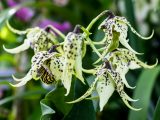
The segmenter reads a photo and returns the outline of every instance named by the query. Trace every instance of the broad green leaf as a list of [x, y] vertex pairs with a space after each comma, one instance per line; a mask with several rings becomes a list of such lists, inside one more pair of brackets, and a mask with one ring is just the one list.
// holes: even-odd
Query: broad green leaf
[[160, 96], [159, 98], [154, 112], [154, 120], [160, 120]]
[[140, 100], [136, 102], [132, 105], [139, 108], [142, 108], [142, 110], [138, 111], [138, 112], [130, 110], [129, 116], [129, 120], [146, 120], [147, 118], [148, 109], [150, 100], [150, 98], [154, 84], [156, 80], [156, 78], [158, 75], [160, 70], [160, 66], [158, 66], [154, 68], [149, 70], [149, 69], [143, 71], [140, 76], [138, 80], [137, 86], [134, 92], [134, 97], [132, 98], [137, 99], [138, 99]]
[[[93, 104], [91, 100], [84, 100], [77, 103], [74, 103], [72, 109], [68, 115], [66, 116], [65, 116], [64, 120], [96, 120], [96, 114], [94, 110]], [[88, 88], [87, 87], [87, 86], [82, 83], [78, 80], [76, 80], [75, 83], [75, 89], [74, 94], [75, 92], [75, 97], [74, 99], [78, 98], [85, 93]]]

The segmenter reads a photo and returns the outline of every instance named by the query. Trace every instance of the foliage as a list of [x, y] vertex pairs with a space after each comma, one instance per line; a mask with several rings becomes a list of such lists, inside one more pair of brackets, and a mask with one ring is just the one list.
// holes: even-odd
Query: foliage
[[[136, 88], [131, 91], [125, 88], [125, 90], [131, 97], [133, 91], [133, 98], [140, 100], [132, 104], [132, 107], [141, 108], [143, 109], [139, 111], [134, 111], [126, 107], [117, 93], [114, 93], [101, 112], [97, 97], [98, 93], [94, 92], [90, 93], [91, 97], [73, 104], [68, 104], [67, 102], [78, 99], [85, 94], [89, 87], [94, 81], [93, 75], [87, 74], [83, 74], [85, 85], [82, 82], [81, 75], [74, 74], [72, 78], [71, 88], [68, 96], [65, 96], [67, 87], [63, 82], [64, 88], [59, 81], [53, 85], [47, 86], [40, 81], [34, 81], [34, 77], [24, 86], [16, 88], [9, 85], [9, 83], [13, 83], [12, 78], [12, 74], [21, 78], [29, 69], [32, 63], [30, 61], [35, 53], [30, 48], [29, 50], [15, 55], [11, 55], [5, 52], [2, 46], [3, 44], [8, 48], [13, 48], [20, 45], [24, 42], [25, 35], [17, 35], [10, 31], [7, 26], [5, 20], [9, 19], [10, 26], [20, 30], [24, 30], [28, 28], [32, 28], [35, 26], [41, 26], [46, 21], [53, 25], [63, 32], [61, 36], [56, 39], [61, 43], [63, 40], [63, 34], [67, 35], [68, 32], [72, 30], [75, 25], [79, 24], [87, 28], [87, 26], [98, 14], [107, 9], [112, 11], [117, 16], [124, 16], [135, 29], [146, 36], [154, 30], [154, 34], [151, 40], [145, 41], [139, 39], [129, 28], [128, 37], [130, 46], [136, 51], [145, 53], [137, 57], [150, 64], [154, 63], [156, 58], [159, 59], [159, 52], [160, 48], [159, 35], [160, 26], [159, 21], [159, 4], [160, 4], [159, 0], [148, 1], [146, 0], [142, 2], [138, 0], [133, 1], [131, 0], [112, 1], [106, 0], [91, 0], [83, 1], [68, 0], [68, 3], [62, 3], [48, 0], [44, 1], [38, 0], [34, 0], [28, 3], [14, 0], [2, 0], [0, 3], [0, 40], [1, 44], [0, 51], [0, 113], [0, 119], [4, 119], [12, 120], [16, 119], [33, 120], [40, 119], [44, 120], [51, 119], [59, 120], [61, 119], [68, 120], [72, 119], [73, 120], [93, 120], [97, 119], [100, 120], [107, 119], [112, 120], [120, 118], [132, 120], [139, 119], [153, 119], [157, 120], [160, 118], [159, 111], [160, 107], [158, 99], [160, 95], [159, 69], [160, 71], [159, 65], [153, 69], [147, 70], [145, 69], [130, 71], [126, 74], [127, 82], [132, 86], [136, 86]], [[87, 69], [91, 69], [96, 66], [92, 64], [97, 60], [97, 54], [94, 50], [93, 46], [83, 45], [83, 51], [84, 57], [82, 63], [83, 68]], [[92, 27], [89, 31], [91, 34], [84, 32], [93, 42], [97, 43], [103, 38], [104, 34], [103, 32], [97, 29], [99, 24], [106, 18], [103, 15]], [[34, 16], [30, 14], [29, 18], [23, 19], [20, 13], [13, 13], [25, 7], [28, 8], [22, 11], [29, 10]], [[9, 6], [8, 1], [16, 1], [16, 6]], [[116, 45], [109, 48], [110, 52], [118, 46]], [[66, 28], [66, 20], [69, 24]], [[90, 42], [89, 38], [87, 42]], [[146, 5], [148, 9], [146, 10]]]

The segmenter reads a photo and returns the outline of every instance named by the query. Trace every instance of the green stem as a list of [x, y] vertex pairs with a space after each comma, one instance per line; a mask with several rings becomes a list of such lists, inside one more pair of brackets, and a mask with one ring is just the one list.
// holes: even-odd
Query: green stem
[[95, 22], [107, 13], [110, 11], [108, 10], [106, 10], [104, 11], [97, 16], [97, 17], [93, 19], [87, 27], [86, 30], [89, 31], [92, 27]]

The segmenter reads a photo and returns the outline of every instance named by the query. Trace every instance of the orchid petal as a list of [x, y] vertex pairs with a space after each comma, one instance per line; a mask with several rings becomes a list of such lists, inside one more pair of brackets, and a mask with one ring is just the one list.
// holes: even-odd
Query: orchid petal
[[[130, 65], [129, 65], [130, 69], [134, 69], [134, 68], [137, 68], [139, 66], [143, 67], [143, 68], [151, 69], [154, 68], [155, 66], [157, 66], [158, 63], [158, 59], [156, 59], [156, 63], [152, 65], [148, 65], [138, 60], [138, 59], [135, 59], [135, 61], [131, 61]], [[137, 66], [137, 67], [136, 66]]]
[[93, 83], [92, 83], [90, 87], [86, 92], [86, 93], [82, 95], [82, 96], [77, 99], [73, 101], [67, 102], [68, 103], [75, 103], [81, 101], [87, 97], [90, 96], [93, 91], [98, 80], [98, 79], [97, 77]]
[[139, 53], [135, 51], [135, 50], [131, 48], [126, 39], [120, 38], [119, 39], [120, 43], [125, 47], [132, 52], [136, 54], [142, 54], [144, 53]]
[[126, 22], [126, 23], [130, 28], [132, 32], [142, 39], [147, 40], [152, 38], [154, 34], [154, 30], [152, 30], [152, 32], [150, 36], [146, 37], [144, 37], [141, 35], [133, 28], [129, 22]]
[[26, 50], [29, 49], [30, 45], [30, 43], [28, 39], [26, 39], [23, 44], [15, 48], [9, 49], [7, 49], [3, 44], [3, 49], [7, 52], [12, 54], [16, 54]]
[[127, 107], [135, 111], [138, 111], [142, 109], [143, 108], [135, 108], [131, 106], [125, 98], [122, 98], [123, 101]]
[[72, 78], [72, 74], [74, 74], [74, 70], [75, 70], [75, 74], [84, 84], [84, 80], [82, 74], [82, 51], [81, 53], [82, 47], [82, 40], [83, 38], [81, 34], [77, 34], [73, 32], [70, 32], [66, 37], [64, 43], [64, 56], [65, 60], [63, 70], [62, 79], [61, 77], [62, 83], [63, 83], [65, 88], [67, 89], [67, 93], [64, 95], [68, 95], [70, 90], [71, 82]]
[[6, 25], [7, 23], [7, 27], [10, 28], [8, 29], [14, 33], [21, 35], [23, 35], [27, 33], [29, 29], [28, 29], [24, 31], [17, 30], [10, 25], [7, 19]]
[[152, 38], [154, 34], [154, 30], [152, 30], [152, 32], [150, 36], [146, 37], [144, 37], [137, 32], [131, 25], [127, 20], [126, 18], [122, 17], [116, 16], [116, 19], [124, 23], [130, 27], [131, 31], [139, 37], [145, 40], [151, 39]]
[[17, 78], [13, 76], [13, 79], [16, 81], [20, 81], [20, 82], [16, 84], [11, 84], [10, 82], [10, 86], [11, 85], [14, 87], [19, 87], [24, 85], [29, 81], [32, 79], [31, 71], [29, 71], [26, 75], [26, 76], [20, 79]]
[[104, 110], [103, 109], [103, 108], [108, 101], [111, 96], [113, 93], [115, 89], [115, 85], [111, 79], [107, 79], [109, 80], [107, 82], [105, 78], [100, 80], [97, 82], [97, 84], [96, 89], [98, 93], [99, 97], [100, 102], [99, 100], [100, 111]]
[[79, 40], [76, 42], [78, 43], [77, 46], [77, 54], [75, 62], [75, 74], [77, 78], [79, 78], [85, 85], [84, 79], [82, 75], [82, 51], [81, 53], [82, 48], [81, 45], [82, 47], [82, 42], [83, 41]]
[[133, 87], [129, 85], [126, 79], [124, 74], [120, 74], [120, 75], [122, 79], [123, 84], [124, 83], [127, 88], [134, 89], [137, 87], [135, 86]]

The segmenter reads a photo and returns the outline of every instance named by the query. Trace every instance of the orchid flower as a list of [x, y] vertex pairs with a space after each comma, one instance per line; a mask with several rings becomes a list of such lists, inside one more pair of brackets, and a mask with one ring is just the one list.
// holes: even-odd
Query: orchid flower
[[158, 61], [153, 65], [148, 65], [139, 60], [135, 55], [136, 54], [132, 52], [127, 49], [121, 49], [120, 48], [116, 50], [108, 53], [104, 60], [105, 60], [104, 64], [97, 70], [96, 76], [97, 76], [95, 80], [91, 85], [87, 92], [79, 98], [73, 101], [67, 103], [73, 103], [78, 102], [86, 98], [91, 95], [91, 94], [95, 88], [99, 96], [99, 101], [100, 110], [103, 110], [104, 105], [107, 103], [110, 97], [116, 89], [123, 101], [130, 109], [135, 110], [139, 110], [141, 109], [137, 109], [129, 105], [128, 101], [136, 101], [138, 100], [134, 100], [127, 95], [124, 91], [124, 85], [128, 88], [133, 89], [136, 87], [131, 87], [128, 83], [125, 77], [129, 69], [135, 69], [143, 67], [144, 68], [148, 68], [150, 69], [156, 66], [158, 62]]
[[[34, 51], [35, 53], [41, 51], [45, 51], [49, 50], [49, 48], [53, 45], [51, 44], [57, 43], [56, 37], [54, 33], [48, 31], [50, 30], [48, 29], [52, 29], [53, 31], [57, 30], [55, 31], [59, 33], [61, 32], [55, 28], [54, 28], [50, 26], [48, 26], [44, 29], [38, 28], [40, 27], [30, 28], [24, 31], [20, 31], [15, 29], [9, 25], [8, 21], [7, 20], [7, 25], [9, 29], [10, 30], [14, 33], [21, 35], [26, 35], [26, 39], [25, 39], [23, 44], [17, 47], [12, 49], [8, 49], [3, 45], [4, 50], [8, 52], [9, 53], [15, 54], [28, 49], [31, 47], [31, 48], [35, 50]], [[61, 36], [63, 35], [61, 34], [60, 34]], [[64, 36], [63, 37], [64, 39]]]
[[13, 78], [15, 81], [19, 81], [19, 83], [14, 85], [10, 84], [15, 87], [19, 87], [24, 85], [33, 78], [34, 79], [36, 80], [41, 78], [43, 82], [47, 83], [48, 84], [53, 82], [54, 80], [54, 78], [52, 77], [54, 77], [50, 71], [50, 69], [47, 64], [49, 63], [47, 63], [45, 64], [46, 61], [50, 59], [54, 56], [58, 54], [54, 52], [52, 53], [47, 52], [49, 51], [40, 51], [42, 52], [37, 52], [32, 58], [31, 62], [32, 64], [31, 68], [27, 74], [24, 78], [18, 79], [17, 78], [13, 76]]
[[[103, 57], [109, 52], [117, 48], [118, 48], [119, 44], [119, 42], [125, 47], [131, 51], [136, 54], [142, 54], [140, 53], [139, 53], [132, 49], [128, 43], [129, 40], [127, 40], [127, 36], [128, 28], [130, 28], [132, 32], [142, 39], [146, 39], [145, 40], [152, 38], [152, 37], [154, 33], [154, 30], [152, 33], [149, 37], [144, 37], [139, 34], [131, 25], [127, 20], [125, 17], [115, 16], [111, 11], [109, 17], [104, 20], [99, 26], [98, 29], [102, 29], [104, 31], [105, 35], [102, 41], [98, 42], [98, 44], [105, 44], [107, 45], [103, 48], [100, 49], [104, 51], [102, 54]], [[99, 62], [100, 60], [99, 58], [95, 63], [95, 64]]]

